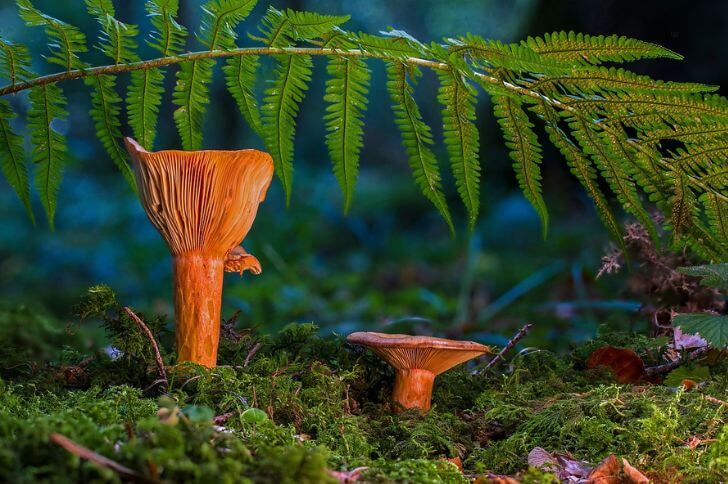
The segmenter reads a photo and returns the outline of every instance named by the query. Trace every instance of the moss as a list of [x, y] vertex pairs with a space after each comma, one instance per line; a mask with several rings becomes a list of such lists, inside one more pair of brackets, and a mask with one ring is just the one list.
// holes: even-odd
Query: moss
[[[327, 469], [344, 470], [367, 466], [363, 479], [374, 482], [463, 482], [462, 474], [442, 458], [461, 457], [467, 473], [517, 474], [523, 482], [553, 482], [551, 475], [527, 467], [526, 456], [536, 446], [596, 463], [612, 453], [622, 456], [655, 479], [703, 482], [725, 478], [728, 443], [728, 408], [705, 399], [705, 394], [720, 398], [728, 392], [728, 369], [724, 361], [711, 361], [710, 378], [696, 391], [687, 392], [661, 385], [634, 386], [613, 384], [610, 373], [584, 370], [582, 347], [565, 357], [538, 350], [512, 358], [506, 372], [474, 376], [464, 367], [437, 377], [431, 412], [424, 416], [415, 411], [392, 415], [387, 404], [393, 378], [392, 370], [377, 357], [334, 336], [321, 338], [314, 325], [292, 325], [272, 336], [226, 327], [218, 369], [182, 365], [169, 369], [169, 387], [163, 400], [158, 400], [161, 389], [134, 327], [120, 323], [119, 306], [104, 289], [95, 294], [101, 301], [87, 301], [83, 314], [101, 311], [112, 340], [117, 337], [129, 355], [115, 360], [98, 351], [72, 382], [62, 376], [69, 361], [76, 364], [87, 356], [80, 347], [58, 351], [47, 349], [45, 362], [25, 352], [4, 356], [24, 372], [8, 371], [0, 382], [0, 475], [14, 482], [113, 481], [119, 477], [48, 443], [50, 433], [58, 432], [145, 475], [171, 481], [199, 482], [214, 474], [219, 481], [325, 482], [330, 479]], [[624, 335], [602, 335], [592, 348], [607, 341], [645, 353], [656, 350], [653, 343], [637, 335], [632, 342]], [[163, 327], [154, 323], [168, 360], [173, 353]], [[231, 413], [223, 427], [213, 425], [211, 416]], [[694, 437], [705, 441], [692, 450], [685, 442]]]

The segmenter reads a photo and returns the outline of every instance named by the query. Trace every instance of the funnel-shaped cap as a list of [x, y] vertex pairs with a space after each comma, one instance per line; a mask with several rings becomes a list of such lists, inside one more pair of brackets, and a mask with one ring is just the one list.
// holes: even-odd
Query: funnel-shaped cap
[[426, 370], [436, 375], [440, 374], [457, 365], [490, 351], [489, 347], [475, 342], [451, 340], [441, 338], [422, 336], [414, 336], [399, 334], [388, 334], [372, 332], [355, 332], [346, 337], [349, 342], [368, 347], [379, 355], [397, 370]]
[[267, 153], [252, 149], [233, 151], [187, 151], [171, 150], [148, 152], [131, 138], [125, 138], [126, 146], [133, 159], [141, 201], [150, 220], [162, 235], [174, 255], [199, 251], [216, 256], [223, 257], [244, 239], [251, 227], [259, 205], [264, 199], [273, 175], [273, 161]]

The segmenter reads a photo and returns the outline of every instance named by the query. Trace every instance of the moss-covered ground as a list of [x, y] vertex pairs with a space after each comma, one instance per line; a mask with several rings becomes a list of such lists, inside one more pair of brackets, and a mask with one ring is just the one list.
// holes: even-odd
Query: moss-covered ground
[[[152, 350], [141, 332], [125, 317], [110, 292], [100, 287], [77, 309], [81, 316], [103, 319], [114, 348], [88, 353], [72, 329], [62, 330], [27, 309], [0, 313], [0, 372], [0, 480], [11, 482], [114, 482], [122, 479], [117, 472], [91, 463], [50, 442], [50, 435], [56, 432], [123, 465], [152, 482], [336, 482], [329, 471], [347, 471], [364, 466], [358, 482], [461, 482], [490, 473], [516, 475], [524, 482], [555, 482], [554, 476], [528, 468], [527, 455], [536, 446], [596, 464], [611, 453], [622, 457], [657, 482], [715, 482], [728, 479], [728, 406], [721, 403], [728, 394], [728, 364], [711, 361], [708, 375], [691, 390], [659, 382], [619, 386], [608, 371], [586, 369], [585, 360], [592, 350], [607, 343], [635, 349], [649, 363], [658, 361], [665, 342], [634, 335], [606, 334], [562, 356], [538, 349], [514, 354], [490, 371], [474, 376], [472, 366], [457, 368], [437, 378], [431, 412], [424, 416], [412, 411], [393, 415], [388, 399], [393, 373], [383, 362], [366, 350], [346, 344], [341, 336], [320, 337], [314, 325], [292, 325], [269, 337], [224, 326], [219, 367], [209, 370], [189, 365], [173, 366], [172, 346], [159, 318], [142, 315], [159, 339], [167, 368], [168, 386], [158, 380]], [[445, 458], [461, 457], [464, 473]]]

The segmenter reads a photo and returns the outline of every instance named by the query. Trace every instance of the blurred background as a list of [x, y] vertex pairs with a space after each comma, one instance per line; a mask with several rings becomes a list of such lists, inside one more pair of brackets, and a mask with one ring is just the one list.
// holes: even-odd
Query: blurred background
[[[629, 330], [645, 327], [637, 313], [639, 302], [623, 292], [625, 274], [594, 279], [602, 256], [611, 244], [582, 189], [569, 174], [560, 156], [546, 145], [544, 153], [544, 189], [552, 220], [548, 239], [543, 240], [537, 215], [519, 191], [486, 95], [481, 95], [477, 109], [483, 172], [482, 215], [474, 232], [468, 233], [441, 143], [436, 148], [457, 230], [455, 237], [414, 184], [392, 119], [382, 63], [370, 62], [373, 75], [359, 182], [350, 215], [342, 215], [342, 195], [331, 170], [325, 142], [323, 91], [326, 61], [315, 59], [315, 75], [298, 120], [294, 184], [290, 208], [286, 209], [281, 187], [276, 179], [244, 246], [260, 260], [264, 270], [261, 276], [226, 274], [223, 316], [241, 310], [238, 324], [273, 331], [292, 321], [317, 323], [326, 331], [346, 333], [360, 328], [463, 336], [500, 345], [527, 321], [536, 324], [527, 344], [560, 350], [593, 335], [602, 323]], [[166, 247], [96, 138], [90, 118], [88, 92], [79, 81], [61, 85], [69, 100], [70, 121], [57, 127], [68, 135], [69, 154], [59, 197], [55, 233], [49, 230], [36, 196], [37, 226], [31, 223], [6, 182], [0, 180], [0, 307], [24, 305], [50, 313], [62, 324], [75, 324], [70, 308], [91, 284], [106, 283], [116, 290], [120, 300], [139, 309], [172, 315], [171, 261]], [[254, 33], [267, 5], [353, 16], [347, 28], [375, 33], [392, 26], [427, 42], [468, 32], [508, 42], [556, 30], [573, 30], [591, 34], [619, 34], [659, 43], [686, 56], [683, 62], [664, 60], [634, 63], [632, 69], [662, 79], [699, 82], [725, 86], [728, 70], [724, 50], [728, 42], [728, 3], [719, 1], [447, 0], [262, 0], [240, 30], [242, 44], [250, 44], [244, 33]], [[227, 90], [217, 67], [205, 127], [206, 149], [263, 148], [262, 142], [248, 129]], [[0, 35], [30, 46], [36, 60], [45, 52], [46, 39], [38, 30], [23, 27], [12, 0], [0, 0]], [[97, 23], [87, 15], [82, 1], [34, 0], [36, 7], [82, 28], [91, 43], [97, 36]], [[440, 107], [435, 100], [437, 79], [426, 71], [416, 93], [423, 115], [441, 142]], [[156, 149], [180, 147], [172, 119], [171, 95], [176, 67], [167, 71], [167, 93], [162, 109]], [[120, 19], [150, 30], [141, 0], [115, 2]], [[194, 31], [199, 23], [201, 2], [181, 0], [180, 21]], [[273, 66], [265, 62], [256, 91], [262, 93]], [[26, 94], [11, 99], [22, 113], [28, 108]], [[85, 58], [93, 63], [105, 62], [95, 48]], [[37, 64], [35, 71], [49, 74], [50, 66]], [[129, 77], [120, 76], [119, 85], [124, 90]], [[200, 49], [191, 36], [188, 49]], [[153, 56], [143, 45], [142, 55]], [[15, 128], [23, 132], [22, 118]]]

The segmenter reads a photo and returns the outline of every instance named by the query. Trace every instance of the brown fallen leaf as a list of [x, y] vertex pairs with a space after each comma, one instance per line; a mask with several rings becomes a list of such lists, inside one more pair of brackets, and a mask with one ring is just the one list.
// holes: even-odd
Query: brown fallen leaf
[[587, 362], [587, 367], [591, 369], [601, 366], [604, 366], [610, 369], [619, 383], [636, 383], [642, 379], [645, 375], [645, 366], [643, 360], [633, 350], [609, 346], [605, 346], [592, 352]]
[[596, 467], [592, 470], [587, 479], [587, 484], [649, 484], [649, 479], [637, 469], [630, 465], [626, 459], [620, 458], [612, 454], [606, 458]]
[[450, 458], [444, 457], [443, 456], [442, 460], [453, 463], [460, 471], [461, 472], [463, 472], [463, 467], [461, 458], [458, 456]]
[[520, 484], [520, 481], [512, 477], [504, 475], [488, 474], [477, 478], [473, 482], [473, 484]]

